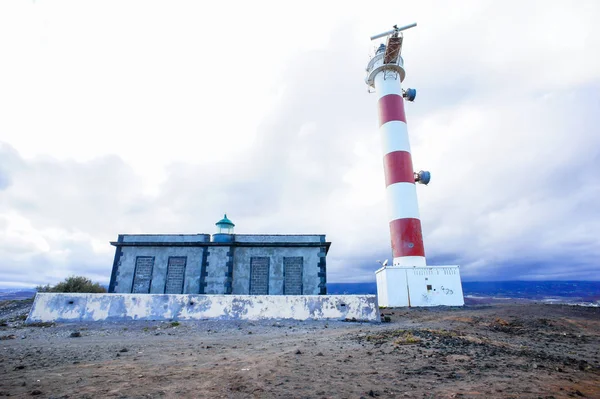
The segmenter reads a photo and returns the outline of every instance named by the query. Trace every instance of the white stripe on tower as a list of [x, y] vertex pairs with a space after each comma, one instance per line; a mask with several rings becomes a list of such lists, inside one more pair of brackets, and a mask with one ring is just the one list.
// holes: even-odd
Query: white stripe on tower
[[386, 195], [388, 203], [388, 212], [394, 265], [407, 266], [426, 266], [418, 204], [404, 108], [404, 102], [399, 77], [391, 77], [385, 78], [385, 71], [381, 70], [375, 77], [374, 81], [378, 99], [380, 133], [384, 157], [384, 168], [386, 184]]
[[390, 121], [380, 126], [379, 130], [384, 155], [391, 152], [400, 151], [410, 152], [410, 146], [408, 138], [407, 126], [405, 122], [401, 121]]

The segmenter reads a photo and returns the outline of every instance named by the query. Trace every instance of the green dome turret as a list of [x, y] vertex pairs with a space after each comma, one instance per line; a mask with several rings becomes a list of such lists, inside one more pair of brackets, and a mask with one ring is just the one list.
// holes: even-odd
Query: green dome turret
[[226, 214], [224, 214], [224, 218], [219, 221], [216, 224], [218, 231], [219, 234], [231, 234], [233, 233], [233, 229], [235, 225], [230, 219], [228, 219]]

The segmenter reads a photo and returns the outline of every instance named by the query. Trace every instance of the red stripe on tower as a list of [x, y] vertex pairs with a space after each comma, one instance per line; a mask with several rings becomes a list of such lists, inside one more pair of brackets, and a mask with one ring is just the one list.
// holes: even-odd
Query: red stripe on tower
[[393, 257], [395, 258], [409, 256], [425, 256], [424, 247], [422, 237], [421, 223], [419, 219], [411, 218], [395, 219], [389, 223], [390, 227]]
[[379, 116], [379, 120], [380, 126], [390, 121], [401, 121], [406, 123], [406, 118], [404, 108], [403, 99], [401, 95], [395, 94], [390, 94], [380, 98], [378, 102]]
[[386, 187], [392, 184], [401, 182], [414, 184], [415, 181], [414, 177], [411, 154], [405, 151], [396, 151], [388, 153], [384, 157], [384, 168]]

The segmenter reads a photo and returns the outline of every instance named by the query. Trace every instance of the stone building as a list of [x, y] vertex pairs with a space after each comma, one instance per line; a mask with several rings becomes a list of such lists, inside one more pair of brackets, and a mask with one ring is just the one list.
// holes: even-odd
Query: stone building
[[117, 242], [110, 242], [116, 249], [109, 289], [110, 293], [195, 294], [308, 295], [326, 294], [326, 256], [331, 244], [325, 240], [325, 235], [262, 235], [234, 234], [234, 225], [226, 216], [216, 224], [218, 232], [212, 235], [207, 234], [119, 235]]

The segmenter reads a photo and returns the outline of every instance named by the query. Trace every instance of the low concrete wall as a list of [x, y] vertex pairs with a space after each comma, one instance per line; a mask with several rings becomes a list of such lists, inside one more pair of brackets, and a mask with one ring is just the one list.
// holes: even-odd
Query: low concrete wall
[[376, 295], [340, 295], [324, 296], [320, 295], [292, 296], [210, 295], [123, 294], [104, 294], [38, 293], [26, 322], [69, 322], [145, 320], [188, 320], [211, 319], [234, 320], [284, 319], [307, 320], [342, 320], [347, 318], [365, 321], [380, 321]]

